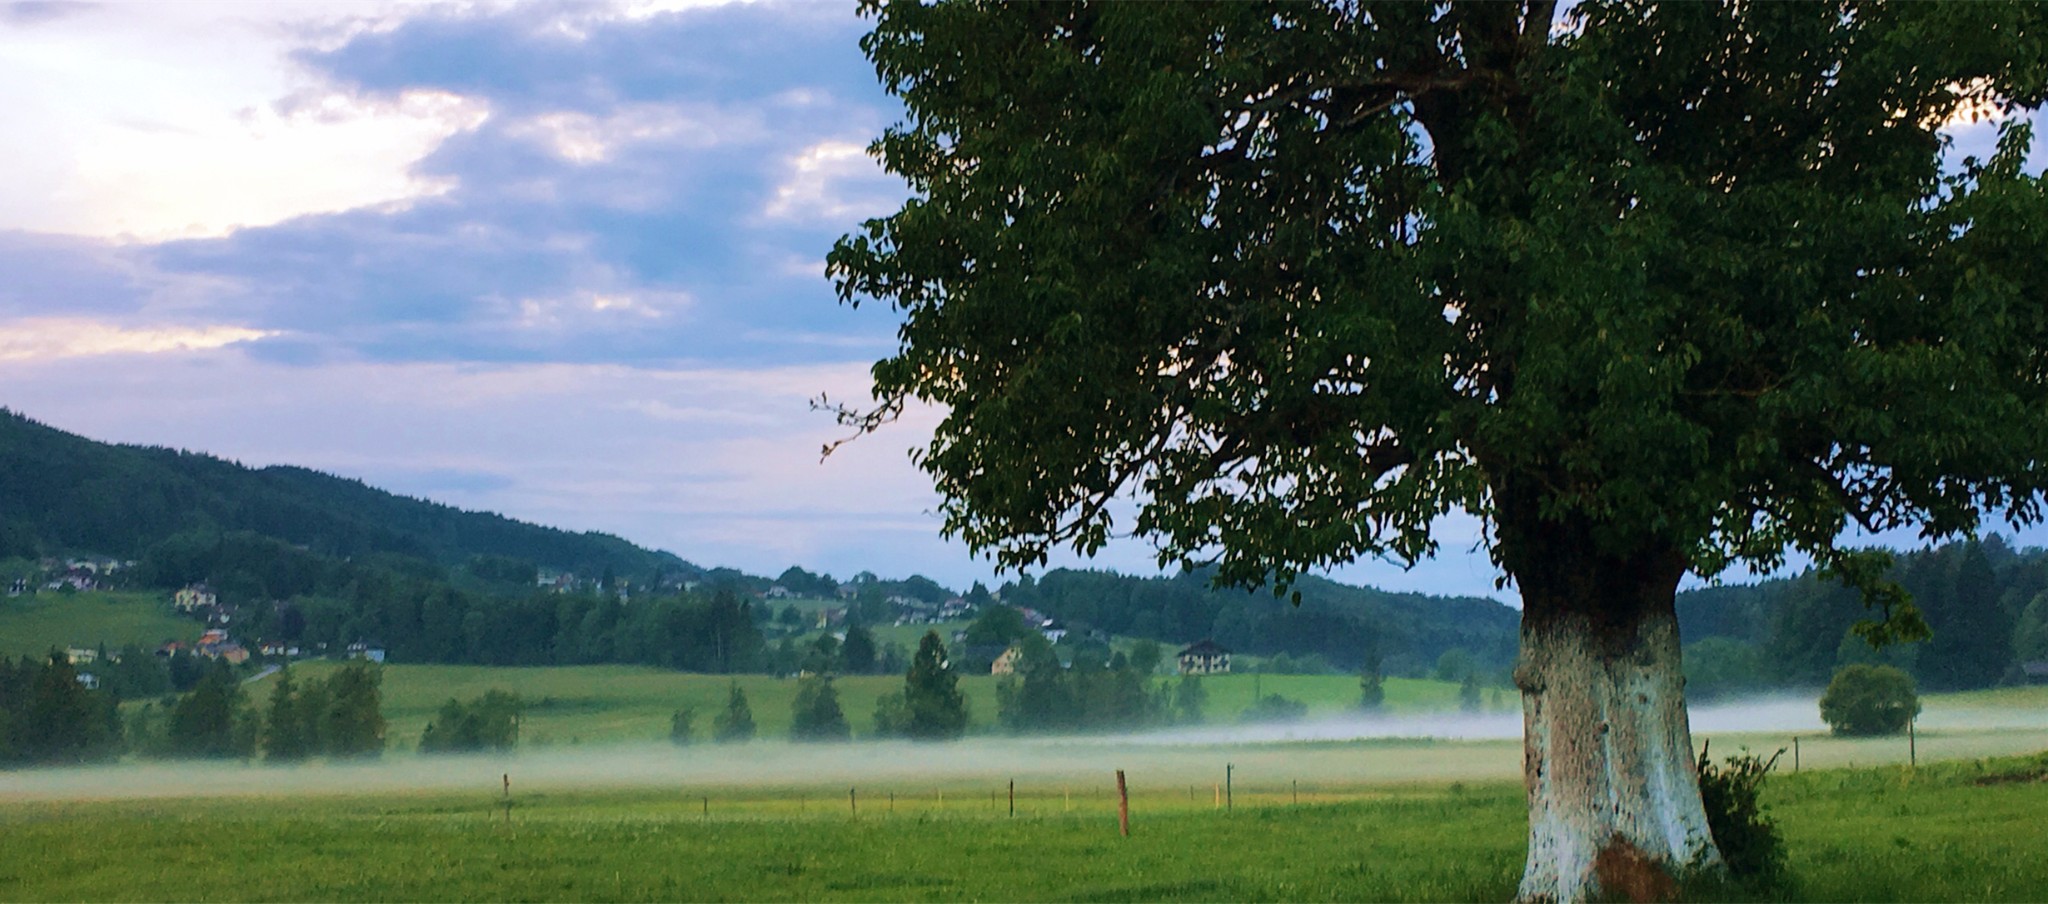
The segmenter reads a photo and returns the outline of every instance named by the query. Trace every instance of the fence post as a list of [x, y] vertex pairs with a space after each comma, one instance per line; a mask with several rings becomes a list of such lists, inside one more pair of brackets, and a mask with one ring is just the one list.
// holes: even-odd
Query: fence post
[[1800, 740], [1799, 736], [1793, 736], [1793, 751], [1795, 756], [1794, 760], [1793, 771], [1796, 775], [1800, 769]]
[[1014, 818], [1015, 814], [1015, 782], [1012, 778], [1008, 783], [1008, 816]]
[[1231, 812], [1234, 808], [1234, 796], [1232, 788], [1232, 777], [1234, 769], [1234, 765], [1226, 762], [1225, 803], [1225, 808], [1226, 812]]
[[1129, 820], [1128, 795], [1124, 770], [1118, 769], [1116, 773], [1116, 784], [1119, 801], [1119, 819], [1120, 833], [1122, 837], [1129, 837], [1130, 833]]

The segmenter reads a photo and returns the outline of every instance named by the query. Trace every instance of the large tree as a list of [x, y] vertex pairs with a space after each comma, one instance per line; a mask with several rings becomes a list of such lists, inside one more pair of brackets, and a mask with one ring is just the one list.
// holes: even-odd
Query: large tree
[[[1970, 532], [1987, 513], [2033, 523], [2048, 465], [2047, 197], [2023, 167], [2032, 139], [2022, 112], [2043, 100], [2043, 5], [1674, 4], [1365, 3], [866, 5], [875, 27], [862, 45], [908, 113], [874, 148], [914, 197], [841, 241], [828, 262], [843, 300], [882, 299], [903, 314], [899, 351], [875, 366], [876, 404], [842, 411], [850, 425], [872, 430], [915, 401], [945, 412], [922, 461], [945, 496], [945, 527], [1010, 566], [1042, 563], [1053, 546], [1092, 552], [1118, 531], [1150, 537], [1166, 562], [1215, 562], [1220, 580], [1255, 585], [1366, 556], [1427, 557], [1433, 521], [1458, 508], [1483, 518], [1494, 559], [1520, 590], [1530, 832], [1523, 898], [1578, 899], [1618, 888], [1616, 865], [1715, 866], [1685, 720], [1673, 593], [1682, 576], [1779, 565], [1795, 549], [1866, 594], [1874, 639], [1916, 634], [1923, 627], [1876, 557], [1838, 546], [1845, 529], [1919, 525], [1929, 537]], [[1996, 154], [1944, 168], [1945, 125], [1966, 114], [2001, 122]]]

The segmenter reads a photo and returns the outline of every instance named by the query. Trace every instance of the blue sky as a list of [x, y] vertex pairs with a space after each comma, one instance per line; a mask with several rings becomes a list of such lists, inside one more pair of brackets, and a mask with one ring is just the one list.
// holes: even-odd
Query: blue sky
[[[701, 562], [772, 574], [793, 563], [839, 575], [924, 573], [954, 586], [991, 576], [989, 566], [938, 536], [937, 499], [906, 453], [927, 438], [936, 415], [924, 410], [820, 463], [818, 448], [841, 433], [808, 399], [863, 397], [868, 364], [892, 347], [895, 323], [884, 306], [840, 307], [821, 271], [829, 244], [863, 218], [891, 211], [905, 193], [864, 154], [864, 145], [900, 114], [857, 49], [863, 26], [849, 3], [295, 4], [192, 1], [145, 5], [0, 3], [0, 168], [0, 404], [93, 438], [191, 448], [254, 464], [302, 463], [405, 493], [579, 530], [603, 530]], [[1410, 570], [1371, 561], [1341, 569], [1338, 578], [1400, 589], [1489, 595], [1494, 578], [1469, 517], [1442, 524], [1443, 556]], [[1154, 570], [1147, 546], [1125, 541], [1095, 563], [1132, 573]], [[1957, 135], [1964, 147], [1989, 141], [1983, 125]]]

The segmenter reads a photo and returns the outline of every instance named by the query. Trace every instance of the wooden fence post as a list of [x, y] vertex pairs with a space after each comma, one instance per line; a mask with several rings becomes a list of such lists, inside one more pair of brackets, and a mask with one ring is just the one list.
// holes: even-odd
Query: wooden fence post
[[1120, 833], [1122, 837], [1130, 837], [1129, 819], [1128, 794], [1124, 770], [1118, 769], [1116, 773], [1116, 784], [1119, 801], [1119, 819]]

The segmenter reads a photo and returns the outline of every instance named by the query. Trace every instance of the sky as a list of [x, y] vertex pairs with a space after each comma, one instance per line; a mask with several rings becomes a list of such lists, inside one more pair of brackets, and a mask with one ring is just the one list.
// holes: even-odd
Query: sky
[[[940, 536], [936, 494], [907, 454], [927, 441], [938, 413], [922, 409], [820, 461], [821, 446], [845, 434], [811, 399], [865, 399], [871, 362], [893, 350], [896, 323], [885, 305], [840, 306], [822, 268], [830, 244], [865, 218], [892, 212], [906, 193], [864, 150], [901, 113], [857, 48], [864, 26], [849, 3], [307, 3], [183, 1], [145, 4], [0, 3], [0, 303], [0, 405], [92, 439], [197, 449], [254, 466], [294, 463], [364, 480], [379, 488], [565, 528], [609, 532], [699, 563], [773, 575], [793, 564], [839, 576], [924, 574], [954, 587], [996, 578], [992, 565]], [[1438, 525], [1442, 555], [1412, 568], [1371, 560], [1337, 569], [1334, 578], [1399, 590], [1500, 596], [1473, 518], [1453, 515]], [[1129, 574], [1157, 571], [1149, 545], [1123, 539], [1091, 563]], [[1957, 129], [1958, 148], [1989, 147], [1989, 123]]]

